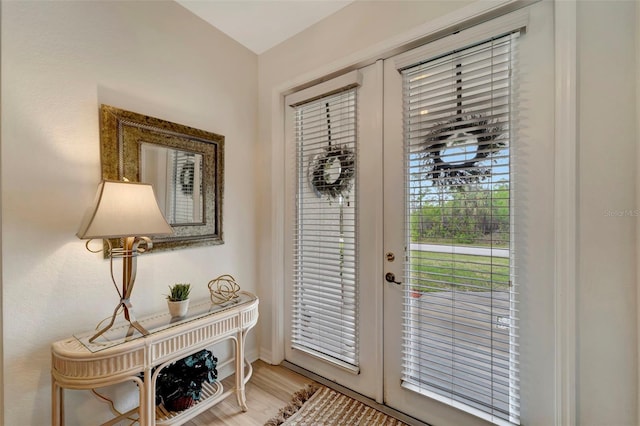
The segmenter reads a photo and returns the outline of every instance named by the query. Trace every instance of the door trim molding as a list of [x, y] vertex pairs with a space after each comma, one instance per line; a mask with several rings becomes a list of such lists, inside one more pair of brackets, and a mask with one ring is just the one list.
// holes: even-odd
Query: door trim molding
[[556, 1], [554, 5], [555, 25], [555, 196], [554, 204], [555, 228], [555, 321], [556, 333], [555, 337], [556, 415], [555, 421], [557, 425], [572, 426], [576, 424], [576, 403], [575, 399], [576, 371], [576, 287], [577, 265], [577, 167], [576, 163], [577, 145], [576, 45], [577, 41], [577, 6], [575, 1]]

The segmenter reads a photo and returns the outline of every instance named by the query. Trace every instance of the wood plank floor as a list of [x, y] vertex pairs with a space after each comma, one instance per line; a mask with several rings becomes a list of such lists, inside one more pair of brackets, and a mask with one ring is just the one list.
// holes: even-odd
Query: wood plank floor
[[[288, 404], [293, 393], [314, 381], [281, 366], [272, 366], [259, 360], [253, 363], [253, 375], [246, 387], [247, 404], [250, 410], [243, 413], [237, 404], [235, 396], [231, 396], [202, 414], [185, 424], [185, 426], [212, 426], [216, 425], [235, 426], [263, 426], [265, 422], [277, 414], [278, 410]], [[225, 389], [234, 388], [233, 375], [222, 382]]]

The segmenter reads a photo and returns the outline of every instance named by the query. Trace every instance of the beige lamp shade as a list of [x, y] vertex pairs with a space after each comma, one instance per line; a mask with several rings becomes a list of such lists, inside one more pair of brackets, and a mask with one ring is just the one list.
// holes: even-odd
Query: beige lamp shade
[[171, 234], [173, 230], [162, 214], [156, 200], [153, 189], [150, 184], [104, 180], [99, 184], [96, 196], [92, 205], [86, 212], [79, 229], [76, 235], [81, 239], [105, 238], [117, 238], [133, 236], [149, 236]]

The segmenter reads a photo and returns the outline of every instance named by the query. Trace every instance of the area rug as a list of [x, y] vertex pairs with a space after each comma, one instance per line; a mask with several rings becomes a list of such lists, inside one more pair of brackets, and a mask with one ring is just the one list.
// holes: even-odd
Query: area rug
[[268, 421], [264, 426], [277, 426], [281, 425], [290, 426], [327, 426], [348, 425], [371, 426], [379, 425], [390, 426], [409, 426], [398, 420], [345, 395], [323, 386], [315, 384], [311, 384], [294, 394], [290, 404], [279, 411], [278, 415]]

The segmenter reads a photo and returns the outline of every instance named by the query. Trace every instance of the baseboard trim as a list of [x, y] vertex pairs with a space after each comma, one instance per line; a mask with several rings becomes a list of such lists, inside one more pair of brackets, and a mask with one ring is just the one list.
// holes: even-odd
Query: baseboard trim
[[343, 394], [348, 396], [373, 408], [395, 418], [412, 426], [432, 426], [385, 405], [376, 402], [376, 401], [369, 398], [316, 374], [297, 365], [291, 363], [285, 360], [280, 365], [288, 369], [304, 376], [332, 389]]
[[261, 347], [259, 353], [259, 359], [263, 361], [268, 364], [273, 365], [273, 359], [272, 352], [269, 350], [263, 347]]

